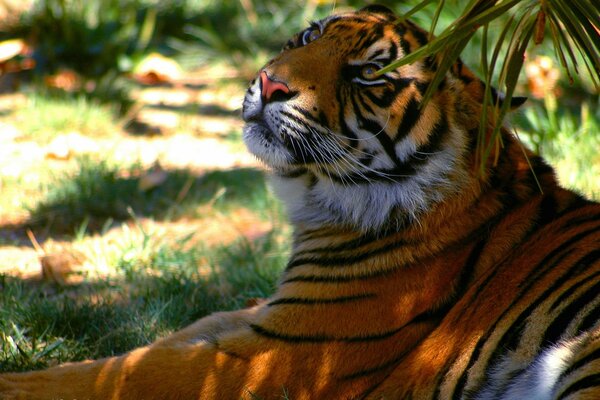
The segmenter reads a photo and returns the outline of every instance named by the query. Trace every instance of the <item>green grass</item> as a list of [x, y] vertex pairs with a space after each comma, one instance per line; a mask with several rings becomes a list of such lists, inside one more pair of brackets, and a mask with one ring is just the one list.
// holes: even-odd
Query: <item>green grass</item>
[[213, 210], [226, 213], [242, 206], [259, 211], [268, 211], [274, 203], [267, 189], [264, 174], [260, 171], [250, 168], [208, 172], [198, 175], [185, 170], [167, 171], [168, 177], [164, 183], [150, 190], [140, 190], [139, 185], [140, 177], [146, 172], [138, 166], [125, 167], [112, 164], [108, 161], [86, 157], [78, 159], [78, 167], [72, 172], [60, 174], [46, 184], [46, 196], [28, 207], [31, 215], [29, 222], [31, 226], [50, 227], [55, 231], [66, 232], [73, 232], [86, 220], [94, 231], [103, 226], [107, 220], [121, 220], [130, 219], [131, 215], [148, 216], [158, 220], [169, 220], [184, 217], [200, 217], [207, 211], [206, 206], [210, 205]]
[[[248, 299], [270, 296], [287, 257], [289, 233], [279, 204], [267, 189], [263, 172], [250, 168], [214, 171], [199, 174], [186, 170], [169, 170], [167, 181], [151, 190], [139, 190], [139, 180], [147, 171], [138, 165], [121, 165], [110, 161], [84, 157], [75, 160], [75, 166], [38, 181], [39, 195], [32, 197], [28, 205], [30, 216], [26, 224], [36, 231], [46, 231], [71, 244], [85, 255], [88, 267], [74, 271], [82, 277], [81, 283], [66, 285], [0, 275], [0, 371], [22, 371], [46, 367], [63, 362], [118, 354], [149, 343], [215, 311], [242, 308]], [[270, 221], [272, 229], [251, 239], [242, 235], [228, 245], [198, 243], [194, 235], [203, 232], [165, 234], [161, 223], [182, 219], [195, 221], [196, 228], [218, 215], [225, 219], [242, 207], [263, 220]], [[5, 185], [19, 185], [20, 180], [4, 181]], [[157, 224], [142, 224], [142, 217]]]
[[28, 94], [25, 105], [0, 118], [0, 120], [10, 121], [17, 126], [21, 134], [18, 140], [32, 140], [41, 144], [47, 144], [59, 135], [73, 133], [84, 134], [89, 137], [105, 137], [114, 135], [117, 130], [116, 124], [114, 119], [115, 115], [110, 106], [101, 105], [84, 97], [53, 96], [41, 94]]
[[167, 245], [159, 243], [143, 244], [145, 257], [131, 259], [131, 248], [117, 255], [111, 260], [116, 273], [108, 279], [89, 281], [79, 286], [59, 287], [43, 284], [34, 285], [14, 278], [0, 276], [0, 371], [19, 371], [45, 367], [69, 360], [76, 360], [114, 355], [151, 342], [214, 311], [241, 308], [249, 298], [270, 296], [281, 268], [285, 263], [287, 249], [277, 232], [253, 242], [241, 240], [229, 246], [210, 249], [199, 247], [185, 250], [182, 245]]
[[556, 169], [561, 185], [580, 192], [588, 197], [600, 200], [600, 134], [600, 102], [584, 102], [579, 108], [569, 109], [565, 107], [559, 108], [555, 97], [547, 97], [543, 103], [534, 103], [521, 114], [516, 116], [515, 121], [520, 132], [520, 138], [531, 148], [535, 151], [542, 154]]

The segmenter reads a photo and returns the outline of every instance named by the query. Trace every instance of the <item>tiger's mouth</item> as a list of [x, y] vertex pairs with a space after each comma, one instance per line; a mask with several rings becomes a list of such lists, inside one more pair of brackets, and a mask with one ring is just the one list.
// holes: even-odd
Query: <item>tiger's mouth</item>
[[269, 167], [276, 169], [284, 169], [290, 166], [293, 161], [293, 157], [291, 153], [288, 149], [290, 139], [270, 128], [266, 122], [259, 116], [255, 116], [245, 120], [245, 124], [243, 128], [243, 140], [248, 150]]

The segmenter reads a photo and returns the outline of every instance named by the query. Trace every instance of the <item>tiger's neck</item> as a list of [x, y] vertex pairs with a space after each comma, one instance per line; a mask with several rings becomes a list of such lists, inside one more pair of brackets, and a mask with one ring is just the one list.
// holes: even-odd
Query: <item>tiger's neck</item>
[[276, 170], [272, 177], [273, 187], [286, 206], [292, 224], [308, 226], [312, 229], [317, 229], [323, 226], [333, 225], [365, 232], [396, 231], [412, 225], [419, 225], [424, 215], [437, 205], [473, 186], [475, 179], [464, 161], [468, 153], [466, 133], [456, 128], [448, 128], [449, 138], [435, 153], [411, 156], [395, 168], [379, 170], [366, 170], [348, 177], [341, 181], [339, 177], [333, 178], [331, 172], [323, 171], [317, 166], [300, 167], [283, 172]]
[[[344, 371], [362, 371], [371, 382], [383, 379], [391, 368], [409, 356], [434, 333], [442, 320], [453, 314], [461, 299], [502, 264], [502, 260], [535, 228], [544, 198], [537, 188], [528, 168], [522, 168], [512, 157], [522, 157], [520, 149], [507, 142], [506, 149], [486, 183], [476, 181], [469, 189], [436, 205], [415, 224], [408, 224], [394, 230], [364, 231], [341, 224], [330, 223], [314, 224], [295, 223], [295, 234], [292, 255], [276, 292], [259, 312], [252, 326], [258, 334], [292, 343], [307, 343], [325, 353], [346, 345], [355, 358], [342, 357], [332, 359], [330, 367], [342, 380], [358, 376]], [[552, 171], [539, 170], [538, 175], [549, 196], [552, 192]], [[474, 334], [465, 330], [465, 336]]]
[[[388, 314], [397, 318], [386, 326], [400, 326], [426, 314], [434, 319], [439, 317], [437, 311], [450, 307], [465, 287], [495, 266], [527, 233], [536, 222], [536, 214], [543, 197], [518, 144], [508, 139], [497, 164], [485, 179], [480, 180], [474, 177], [470, 185], [459, 194], [450, 195], [445, 201], [436, 204], [415, 223], [399, 222], [395, 225], [388, 225], [386, 229], [365, 231], [346, 224], [332, 223], [324, 218], [322, 223], [296, 221], [293, 252], [276, 298], [297, 298], [313, 292], [315, 299], [324, 299], [331, 293], [338, 293], [336, 302], [372, 296], [393, 299], [390, 308], [401, 307], [396, 313]], [[552, 195], [555, 185], [552, 169], [540, 163], [536, 173], [547, 195]], [[494, 246], [498, 249], [482, 263], [478, 256], [488, 246]], [[293, 200], [301, 202], [303, 196], [289, 196]], [[393, 295], [379, 296], [388, 289]], [[532, 161], [534, 168], [540, 160], [534, 157]], [[290, 185], [288, 195], [293, 193]]]

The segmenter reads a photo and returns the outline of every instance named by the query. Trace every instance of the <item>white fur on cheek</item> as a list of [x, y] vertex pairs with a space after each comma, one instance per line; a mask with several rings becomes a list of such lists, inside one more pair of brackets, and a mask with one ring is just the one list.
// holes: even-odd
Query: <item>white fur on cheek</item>
[[268, 132], [266, 127], [256, 123], [248, 122], [243, 129], [243, 140], [249, 151], [268, 165], [275, 168], [287, 166], [293, 157], [283, 146], [277, 143], [278, 139], [274, 138], [269, 139], [268, 137], [275, 134]]
[[401, 222], [390, 219], [397, 213], [413, 222], [418, 221], [419, 215], [427, 211], [433, 204], [441, 201], [452, 192], [460, 190], [461, 182], [450, 182], [445, 172], [458, 169], [454, 162], [457, 156], [455, 148], [447, 151], [436, 155], [413, 176], [397, 182], [383, 180], [360, 184], [345, 184], [335, 183], [323, 176], [312, 186], [309, 178], [305, 176], [294, 178], [273, 177], [272, 183], [276, 192], [286, 205], [292, 222], [318, 226], [325, 224], [342, 224], [352, 226], [364, 231], [380, 230], [383, 226]]

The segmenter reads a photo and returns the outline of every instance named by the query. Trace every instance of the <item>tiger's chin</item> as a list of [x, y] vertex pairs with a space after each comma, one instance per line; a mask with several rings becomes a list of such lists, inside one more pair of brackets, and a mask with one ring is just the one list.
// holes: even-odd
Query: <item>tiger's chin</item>
[[293, 160], [292, 154], [288, 151], [280, 138], [268, 127], [264, 123], [257, 121], [247, 121], [243, 129], [243, 139], [247, 149], [267, 166], [278, 171], [284, 171], [290, 168]]

